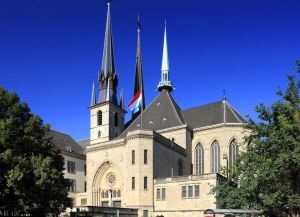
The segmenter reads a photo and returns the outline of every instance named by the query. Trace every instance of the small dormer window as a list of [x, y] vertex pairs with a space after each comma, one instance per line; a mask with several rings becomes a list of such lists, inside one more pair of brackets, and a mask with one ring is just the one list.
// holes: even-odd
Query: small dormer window
[[72, 151], [72, 150], [71, 146], [65, 146], [66, 150], [70, 152]]

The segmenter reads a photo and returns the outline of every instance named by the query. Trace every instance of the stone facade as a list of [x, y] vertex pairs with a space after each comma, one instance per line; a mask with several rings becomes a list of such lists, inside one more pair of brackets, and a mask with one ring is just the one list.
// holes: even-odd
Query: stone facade
[[[106, 142], [102, 142], [88, 146], [86, 151], [87, 161], [87, 195], [81, 194], [80, 198], [86, 196], [87, 200], [87, 205], [98, 206], [111, 206], [131, 208], [138, 208], [140, 215], [146, 213], [150, 216], [155, 216], [159, 215], [168, 216], [198, 216], [199, 212], [203, 212], [205, 209], [216, 208], [216, 197], [210, 193], [211, 188], [217, 184], [217, 173], [211, 173], [211, 146], [214, 141], [218, 141], [220, 148], [219, 156], [220, 160], [220, 168], [228, 166], [229, 146], [231, 141], [235, 139], [239, 147], [239, 151], [244, 151], [243, 137], [248, 133], [243, 129], [244, 124], [221, 124], [214, 126], [209, 126], [205, 128], [191, 129], [184, 125], [179, 127], [161, 130], [157, 132], [150, 129], [139, 129], [128, 132], [124, 138], [117, 138]], [[196, 157], [195, 149], [200, 142], [203, 147], [204, 169], [200, 174], [196, 174]], [[186, 187], [186, 196], [182, 195], [182, 187]], [[188, 195], [191, 188], [193, 188], [192, 195]], [[161, 198], [162, 191], [164, 191], [164, 199]], [[79, 203], [76, 205], [83, 205]]]
[[199, 216], [204, 210], [216, 208], [216, 196], [210, 193], [213, 186], [217, 185], [223, 167], [232, 166], [235, 159], [239, 153], [245, 150], [244, 138], [248, 133], [244, 128], [246, 121], [225, 99], [220, 101], [184, 110], [178, 105], [172, 94], [173, 87], [169, 75], [169, 66], [166, 28], [165, 26], [162, 68], [162, 81], [158, 84], [159, 95], [144, 109], [144, 95], [143, 85], [140, 40], [140, 30], [138, 26], [137, 60], [135, 89], [134, 96], [131, 102], [133, 112], [131, 120], [125, 124], [124, 120], [125, 114], [123, 97], [117, 104], [116, 94], [118, 81], [114, 63], [110, 10], [110, 2], [108, 2], [107, 18], [101, 69], [99, 79], [100, 97], [97, 102], [94, 87], [93, 87], [90, 110], [90, 136], [86, 150], [87, 176], [86, 174], [87, 192], [77, 195], [76, 206], [82, 206], [84, 201], [89, 206], [135, 208], [139, 210], [139, 216], [166, 216], [170, 217], [179, 216]]

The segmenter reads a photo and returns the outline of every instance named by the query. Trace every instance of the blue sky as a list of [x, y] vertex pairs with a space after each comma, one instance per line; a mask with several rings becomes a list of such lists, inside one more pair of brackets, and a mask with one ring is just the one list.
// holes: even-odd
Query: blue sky
[[[171, 73], [170, 77], [175, 87], [173, 94], [179, 105], [184, 109], [221, 100], [223, 96], [223, 89], [226, 89], [228, 101], [243, 115], [256, 117], [254, 109], [257, 104], [264, 102], [269, 105], [278, 98], [274, 95], [278, 86], [285, 87], [287, 82], [286, 74], [291, 73], [297, 58], [300, 58], [300, 45], [299, 41], [300, 29], [300, 0], [192, 0], [188, 1], [138, 0], [125, 1], [114, 0], [111, 7], [116, 69], [119, 76], [118, 95], [122, 86], [125, 92], [125, 103], [129, 102], [133, 92], [136, 44], [136, 21], [138, 12], [141, 18], [142, 26], [141, 36], [146, 100], [147, 106], [157, 95], [156, 87], [160, 79], [160, 73], [163, 39], [164, 20], [167, 19], [168, 44]], [[27, 102], [34, 113], [40, 115], [44, 122], [50, 124], [52, 128], [69, 134], [76, 139], [89, 138], [89, 107], [92, 83], [97, 80], [97, 74], [101, 63], [107, 6], [104, 0], [0, 0], [0, 85], [6, 89], [17, 93], [23, 102]]]

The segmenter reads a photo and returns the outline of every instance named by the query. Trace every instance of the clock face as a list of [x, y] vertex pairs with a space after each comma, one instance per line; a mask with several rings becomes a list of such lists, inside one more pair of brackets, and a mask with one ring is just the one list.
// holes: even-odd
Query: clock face
[[107, 176], [107, 181], [110, 186], [113, 186], [115, 184], [116, 180], [116, 175], [115, 174], [111, 172], [112, 173], [108, 173]]

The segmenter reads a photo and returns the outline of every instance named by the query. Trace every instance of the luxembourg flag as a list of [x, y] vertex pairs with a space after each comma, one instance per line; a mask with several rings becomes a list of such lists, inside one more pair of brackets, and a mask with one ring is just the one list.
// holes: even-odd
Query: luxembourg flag
[[132, 99], [129, 103], [128, 106], [133, 113], [135, 113], [139, 111], [142, 104], [142, 92], [143, 91], [139, 90]]

